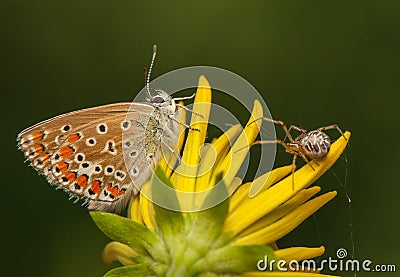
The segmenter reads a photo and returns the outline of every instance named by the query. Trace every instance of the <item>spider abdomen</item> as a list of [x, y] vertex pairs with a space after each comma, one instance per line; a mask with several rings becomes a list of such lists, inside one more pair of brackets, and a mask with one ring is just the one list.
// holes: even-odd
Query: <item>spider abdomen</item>
[[317, 130], [307, 132], [306, 136], [301, 139], [301, 144], [306, 152], [307, 156], [313, 159], [316, 159], [321, 158], [327, 155], [330, 149], [330, 139], [326, 134], [321, 131]]

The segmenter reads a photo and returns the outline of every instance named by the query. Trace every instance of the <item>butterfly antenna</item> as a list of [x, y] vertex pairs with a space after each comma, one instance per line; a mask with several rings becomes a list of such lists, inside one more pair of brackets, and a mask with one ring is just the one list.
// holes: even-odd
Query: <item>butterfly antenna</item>
[[151, 61], [150, 66], [147, 72], [146, 81], [146, 93], [148, 98], [151, 99], [150, 89], [150, 85], [149, 87], [151, 73], [156, 56], [157, 49], [157, 45], [153, 45], [153, 52]]

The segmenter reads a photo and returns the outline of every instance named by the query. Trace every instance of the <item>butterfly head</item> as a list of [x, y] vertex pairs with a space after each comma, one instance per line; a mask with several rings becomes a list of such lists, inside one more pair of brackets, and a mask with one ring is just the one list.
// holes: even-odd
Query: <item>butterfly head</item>
[[158, 89], [154, 90], [155, 94], [147, 98], [147, 100], [152, 106], [160, 108], [167, 108], [171, 110], [173, 112], [175, 112], [176, 108], [176, 105], [174, 99], [164, 91], [160, 89]]

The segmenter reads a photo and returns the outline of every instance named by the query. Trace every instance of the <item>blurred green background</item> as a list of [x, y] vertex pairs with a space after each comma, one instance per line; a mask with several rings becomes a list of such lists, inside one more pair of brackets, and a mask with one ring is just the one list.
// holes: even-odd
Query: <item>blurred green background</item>
[[[351, 251], [349, 232], [349, 210], [342, 184], [348, 169], [347, 187], [352, 198], [352, 218], [356, 258], [371, 259], [374, 263], [395, 264], [400, 272], [400, 220], [399, 148], [396, 141], [399, 137], [400, 63], [400, 1], [394, 1], [176, 1], [34, 0], [3, 0], [0, 5], [1, 35], [1, 116], [4, 127], [1, 136], [4, 153], [1, 160], [3, 195], [3, 219], [2, 276], [100, 276], [112, 267], [102, 262], [101, 252], [108, 239], [97, 229], [84, 208], [69, 201], [64, 193], [53, 189], [27, 165], [15, 145], [16, 134], [32, 124], [55, 115], [81, 108], [122, 101], [131, 101], [143, 85], [142, 65], [148, 65], [153, 43], [160, 45], [153, 77], [184, 66], [207, 65], [225, 68], [244, 77], [261, 92], [274, 117], [307, 129], [335, 123], [353, 133], [344, 158], [318, 182], [324, 190], [339, 190], [339, 196], [279, 243], [280, 246], [327, 246], [326, 256], [335, 256], [336, 248], [343, 247]], [[290, 163], [291, 157], [279, 149], [277, 164]], [[395, 276], [399, 273], [362, 273], [358, 276]], [[333, 176], [334, 171], [340, 180]]]

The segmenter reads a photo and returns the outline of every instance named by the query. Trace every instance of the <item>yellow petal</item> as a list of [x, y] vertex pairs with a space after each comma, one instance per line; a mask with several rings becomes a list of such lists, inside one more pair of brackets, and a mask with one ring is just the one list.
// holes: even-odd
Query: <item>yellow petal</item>
[[231, 216], [234, 216], [236, 209], [240, 209], [242, 201], [252, 201], [249, 196], [249, 192], [252, 185], [256, 182], [263, 182], [262, 187], [263, 191], [267, 189], [272, 185], [279, 181], [286, 176], [291, 172], [292, 168], [291, 166], [283, 166], [285, 167], [280, 167], [273, 170], [259, 177], [252, 182], [249, 182], [240, 186], [233, 194], [230, 199], [229, 208]]
[[[211, 90], [210, 85], [204, 76], [200, 76], [196, 93], [193, 109], [194, 113], [192, 113], [191, 122], [190, 126], [199, 130], [189, 130], [188, 136], [186, 141], [181, 163], [173, 174], [171, 179], [177, 190], [184, 191], [193, 191], [196, 179], [195, 178], [197, 171], [198, 164], [200, 161], [200, 155], [199, 150], [204, 144], [207, 133], [207, 128], [211, 105]], [[195, 113], [202, 114], [200, 116]]]
[[155, 219], [155, 213], [153, 203], [144, 195], [152, 195], [147, 193], [150, 193], [151, 189], [151, 182], [147, 182], [144, 184], [142, 189], [145, 189], [146, 193], [141, 193], [140, 194], [140, 200], [139, 207], [141, 216], [145, 226], [150, 227], [148, 228], [153, 228], [157, 225]]
[[138, 223], [143, 224], [143, 221], [141, 216], [140, 207], [139, 209], [140, 198], [139, 194], [138, 194], [131, 198], [128, 210], [128, 218], [130, 218], [134, 221]]
[[287, 262], [294, 261], [294, 260], [298, 261], [307, 260], [323, 255], [325, 251], [325, 249], [322, 245], [321, 247], [314, 248], [302, 247], [292, 247], [283, 249], [275, 250], [274, 253], [279, 260], [284, 260]]
[[[202, 159], [199, 166], [195, 187], [194, 202], [194, 211], [202, 207], [204, 199], [206, 198], [211, 188], [214, 186], [215, 182], [212, 178], [216, 166], [225, 158], [228, 151], [235, 140], [240, 133], [243, 128], [239, 125], [234, 125], [218, 138], [212, 141], [212, 143], [207, 145], [208, 150]], [[235, 179], [233, 186], [240, 185], [241, 181], [238, 177], [238, 180]]]
[[281, 219], [268, 226], [267, 227], [256, 232], [250, 234], [235, 241], [235, 244], [239, 245], [258, 244], [268, 244], [281, 238], [290, 232], [298, 226], [302, 222], [320, 208], [337, 195], [337, 191], [332, 191], [318, 197], [307, 202], [296, 209]]
[[262, 121], [260, 120], [254, 121], [257, 119], [262, 117], [263, 113], [262, 107], [258, 100], [255, 100], [253, 110], [250, 118], [247, 125], [225, 158], [217, 168], [214, 172], [214, 177], [223, 171], [224, 175], [223, 180], [225, 184], [230, 184], [241, 166], [249, 150], [249, 146], [253, 143], [259, 133]]
[[214, 185], [211, 178], [215, 168], [219, 163], [226, 155], [230, 148], [233, 143], [239, 134], [242, 128], [240, 125], [235, 125], [230, 128], [223, 134], [217, 139], [212, 142], [209, 149], [202, 160], [197, 174], [196, 187], [196, 191], [202, 191], [207, 189]]
[[139, 256], [139, 253], [134, 250], [128, 246], [124, 244], [117, 242], [109, 242], [105, 247], [103, 251], [103, 260], [107, 263], [111, 263], [114, 261], [118, 261], [124, 265], [126, 266], [129, 265], [133, 265], [137, 263], [131, 258], [134, 257]]
[[244, 231], [239, 234], [238, 237], [244, 237], [252, 233], [254, 233], [264, 228], [282, 218], [297, 208], [304, 203], [321, 190], [321, 187], [315, 186], [310, 188], [302, 190], [303, 191], [298, 192], [295, 196], [272, 211], [244, 230]]
[[295, 172], [295, 186], [293, 191], [292, 182], [292, 177], [291, 175], [266, 190], [264, 190], [259, 193], [253, 198], [242, 203], [241, 208], [236, 210], [235, 214], [229, 214], [224, 225], [224, 231], [233, 231], [233, 235], [236, 235], [261, 218], [292, 197], [300, 190], [309, 186], [331, 167], [338, 159], [344, 150], [350, 137], [350, 132], [346, 132], [345, 135], [347, 140], [341, 137], [334, 143], [333, 143], [327, 156], [317, 161], [319, 165], [313, 164], [314, 170], [308, 165], [305, 165]]

